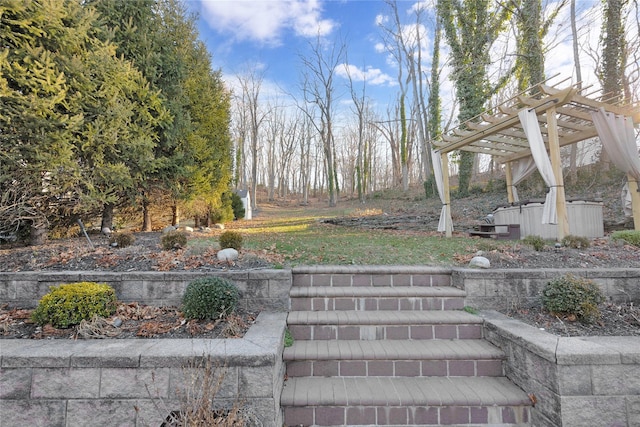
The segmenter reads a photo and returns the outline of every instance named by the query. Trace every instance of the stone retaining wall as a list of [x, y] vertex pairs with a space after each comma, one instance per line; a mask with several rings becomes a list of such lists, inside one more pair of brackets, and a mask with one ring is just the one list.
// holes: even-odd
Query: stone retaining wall
[[216, 406], [229, 407], [237, 402], [256, 425], [274, 426], [282, 424], [279, 399], [284, 379], [282, 354], [292, 272], [284, 270], [254, 270], [207, 273], [162, 273], [46, 272], [0, 273], [0, 302], [22, 307], [35, 307], [39, 299], [49, 291], [49, 286], [82, 281], [106, 283], [114, 287], [119, 300], [156, 305], [179, 305], [186, 285], [197, 277], [216, 275], [228, 278], [238, 286], [242, 293], [240, 305], [248, 310], [261, 313], [242, 339], [121, 339], [99, 340], [0, 340], [0, 424], [10, 426], [159, 426], [170, 412], [179, 410], [185, 402], [185, 386], [193, 375], [204, 372], [204, 362], [209, 359], [219, 375], [223, 375], [220, 391], [216, 395]]
[[[598, 283], [612, 301], [640, 301], [640, 269], [620, 270], [479, 270], [436, 268], [413, 266], [319, 266], [280, 270], [257, 270], [202, 273], [180, 272], [111, 273], [107, 272], [50, 272], [0, 273], [0, 302], [23, 307], [34, 307], [51, 285], [83, 281], [107, 283], [114, 287], [120, 300], [157, 305], [179, 305], [186, 284], [198, 277], [217, 275], [232, 279], [243, 293], [242, 307], [263, 312], [242, 340], [175, 340], [159, 339], [70, 341], [66, 340], [0, 340], [0, 419], [3, 425], [83, 426], [89, 418], [94, 425], [156, 426], [169, 412], [180, 409], [180, 390], [185, 381], [185, 368], [208, 356], [224, 370], [225, 378], [216, 403], [229, 406], [240, 398], [250, 415], [265, 426], [282, 426], [279, 399], [285, 373], [281, 358], [291, 284], [319, 282], [337, 286], [348, 276], [351, 284], [368, 283], [381, 286], [405, 283], [440, 286], [451, 284], [467, 291], [466, 305], [481, 309], [503, 308], [534, 303], [544, 285], [552, 278], [568, 273], [584, 275]], [[514, 320], [501, 318], [497, 313], [485, 317], [486, 337], [508, 354], [507, 373], [514, 382], [537, 399], [532, 427], [584, 426], [640, 426], [640, 342], [633, 337], [591, 338], [559, 338]]]
[[118, 300], [125, 302], [137, 302], [158, 306], [179, 306], [186, 287], [191, 281], [201, 277], [219, 276], [232, 280], [238, 287], [242, 294], [240, 303], [241, 307], [250, 311], [287, 311], [289, 307], [289, 295], [292, 279], [290, 270], [263, 269], [263, 270], [195, 272], [20, 272], [14, 273], [0, 272], [0, 302], [24, 308], [34, 308], [42, 296], [49, 292], [50, 286], [84, 281], [106, 283], [115, 289]]
[[204, 374], [207, 359], [215, 369], [216, 379], [222, 375], [220, 389], [216, 394], [215, 405], [220, 408], [228, 408], [237, 403], [245, 414], [257, 425], [272, 426], [282, 425], [279, 397], [283, 387], [284, 369], [282, 358], [286, 313], [272, 313], [262, 312], [242, 339], [207, 339], [67, 340], [0, 340], [0, 424], [8, 426], [45, 426], [49, 427], [102, 426], [159, 426], [172, 411], [179, 411], [183, 405], [188, 405], [187, 390], [199, 392], [199, 387], [190, 385]]
[[507, 356], [505, 370], [508, 378], [530, 395], [535, 402], [531, 412], [531, 427], [636, 427], [640, 426], [640, 337], [558, 337], [507, 317], [494, 311], [481, 313], [485, 319], [485, 338], [504, 351]]
[[631, 302], [640, 303], [640, 268], [634, 269], [524, 269], [520, 270], [510, 269], [483, 270], [479, 269], [452, 269], [451, 284], [467, 292], [465, 305], [478, 309], [488, 309], [501, 310], [528, 307], [539, 305], [541, 293], [547, 283], [551, 280], [569, 273], [573, 275], [587, 278], [595, 282], [601, 289], [607, 298], [613, 302]]

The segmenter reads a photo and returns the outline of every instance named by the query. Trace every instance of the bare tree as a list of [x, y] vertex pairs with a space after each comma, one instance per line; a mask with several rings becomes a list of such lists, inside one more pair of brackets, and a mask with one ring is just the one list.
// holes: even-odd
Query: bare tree
[[245, 75], [239, 75], [238, 78], [242, 91], [242, 102], [247, 113], [247, 123], [249, 138], [249, 148], [251, 155], [250, 190], [250, 197], [253, 211], [257, 209], [256, 194], [257, 193], [259, 150], [260, 132], [260, 128], [266, 116], [266, 114], [259, 109], [259, 99], [261, 87], [263, 79], [263, 75], [254, 68]]
[[323, 149], [324, 159], [324, 167], [329, 197], [329, 206], [336, 206], [339, 188], [337, 180], [335, 155], [334, 124], [334, 111], [336, 99], [336, 91], [334, 77], [338, 64], [344, 62], [344, 58], [346, 46], [341, 42], [328, 45], [318, 35], [315, 44], [310, 44], [311, 52], [309, 57], [301, 56], [301, 60], [304, 67], [304, 80], [302, 89], [305, 103], [317, 107], [318, 117], [314, 116], [308, 108], [301, 109], [307, 114], [320, 137]]

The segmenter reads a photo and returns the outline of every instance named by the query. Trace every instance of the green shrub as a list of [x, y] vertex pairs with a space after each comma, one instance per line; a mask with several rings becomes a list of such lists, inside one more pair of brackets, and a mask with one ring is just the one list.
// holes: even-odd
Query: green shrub
[[233, 211], [234, 217], [235, 220], [243, 219], [245, 216], [245, 209], [242, 202], [242, 198], [237, 194], [236, 193], [232, 193], [231, 206]]
[[242, 247], [243, 239], [242, 235], [236, 231], [227, 230], [222, 233], [219, 238], [219, 242], [221, 249], [230, 248], [237, 249], [235, 250], [240, 251]]
[[540, 236], [532, 235], [530, 235], [525, 237], [522, 241], [525, 244], [527, 244], [533, 247], [535, 251], [542, 251], [544, 248], [545, 244], [545, 240]]
[[113, 246], [114, 245], [119, 248], [123, 248], [131, 245], [135, 242], [135, 238], [133, 234], [129, 233], [115, 233], [111, 235], [109, 240], [109, 244]]
[[81, 283], [63, 284], [57, 287], [52, 285], [50, 292], [42, 297], [32, 315], [33, 321], [40, 325], [50, 323], [57, 328], [65, 328], [78, 324], [83, 320], [89, 320], [95, 315], [106, 317], [111, 315], [116, 311], [117, 303], [115, 292], [109, 285], [90, 282], [79, 282]]
[[563, 246], [572, 248], [577, 249], [587, 248], [591, 245], [589, 239], [584, 237], [572, 235], [568, 235], [563, 238], [561, 242]]
[[184, 232], [175, 230], [177, 231], [171, 231], [165, 234], [161, 238], [161, 245], [164, 250], [169, 250], [182, 249], [187, 246], [187, 234]]
[[553, 280], [547, 284], [542, 293], [542, 301], [544, 308], [550, 312], [555, 313], [569, 315], [575, 315], [578, 320], [589, 322], [596, 320], [600, 317], [599, 304], [604, 301], [604, 297], [599, 287], [591, 280], [568, 274], [564, 276]]
[[287, 347], [291, 347], [294, 343], [294, 339], [289, 329], [285, 329], [284, 342], [284, 346]]
[[215, 319], [224, 317], [234, 312], [238, 303], [240, 295], [238, 289], [233, 282], [227, 279], [218, 277], [210, 277], [195, 280], [188, 285], [183, 296], [183, 313], [186, 319]]
[[611, 236], [613, 240], [621, 240], [633, 246], [640, 247], [640, 231], [636, 230], [622, 230], [620, 231], [615, 231]]

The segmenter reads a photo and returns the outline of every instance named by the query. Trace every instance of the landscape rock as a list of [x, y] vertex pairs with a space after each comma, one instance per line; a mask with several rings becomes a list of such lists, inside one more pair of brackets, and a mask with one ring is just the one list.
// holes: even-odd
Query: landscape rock
[[222, 229], [226, 229], [225, 228], [224, 224], [216, 223], [215, 225], [214, 223], [214, 228], [224, 230]]
[[239, 255], [237, 250], [232, 248], [227, 248], [219, 251], [218, 250], [217, 256], [218, 260], [228, 262], [237, 260]]
[[184, 231], [191, 233], [195, 232], [193, 228], [189, 226], [185, 226], [184, 229]]
[[486, 269], [490, 268], [490, 261], [486, 258], [482, 256], [476, 256], [471, 259], [469, 263], [469, 267], [476, 268], [482, 268]]

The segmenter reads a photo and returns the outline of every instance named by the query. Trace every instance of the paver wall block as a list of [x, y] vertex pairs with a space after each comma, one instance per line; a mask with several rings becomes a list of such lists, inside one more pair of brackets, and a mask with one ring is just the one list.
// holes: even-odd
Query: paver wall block
[[41, 369], [34, 369], [32, 378], [31, 395], [31, 399], [64, 399], [95, 398], [99, 397], [100, 370], [91, 368], [87, 369], [80, 369], [70, 368], [64, 369], [45, 368]]
[[168, 398], [169, 376], [169, 368], [147, 369], [135, 369], [127, 368], [123, 369], [111, 368], [103, 368], [99, 384], [100, 386], [100, 398]]
[[612, 427], [623, 426], [627, 427], [627, 415], [625, 399], [618, 396], [602, 396], [564, 397], [561, 398], [562, 408], [562, 425], [574, 427], [594, 427], [594, 420], [597, 420], [598, 426]]
[[213, 362], [210, 370], [205, 367], [207, 362], [203, 362], [202, 365], [185, 364], [186, 368], [171, 368], [170, 372], [169, 391], [169, 398], [183, 401], [187, 396], [200, 393], [201, 386], [204, 382], [205, 374], [210, 377], [206, 380], [215, 387], [215, 397], [223, 399], [231, 399], [238, 395], [239, 388], [238, 377], [238, 367], [229, 367]]
[[111, 285], [114, 289], [117, 297], [119, 301], [128, 302], [139, 302], [144, 300], [144, 288], [142, 282], [126, 281], [121, 281], [123, 282], [114, 283]]
[[[558, 384], [558, 382], [555, 364], [550, 362], [534, 353], [529, 351], [525, 353], [524, 361], [526, 368], [526, 374], [533, 378], [544, 378], [549, 383], [556, 385]], [[558, 390], [554, 388], [553, 392], [558, 392]]]
[[269, 398], [273, 396], [274, 386], [274, 380], [271, 366], [267, 366], [263, 367], [240, 367], [238, 371], [238, 395], [249, 398]]
[[557, 367], [557, 375], [558, 393], [564, 396], [585, 396], [592, 395], [593, 388], [591, 376], [591, 366], [587, 365], [561, 365]]
[[627, 419], [629, 420], [629, 427], [640, 427], [640, 396], [626, 396]]
[[182, 281], [170, 282], [162, 280], [144, 280], [143, 283], [144, 294], [147, 298], [159, 300], [175, 300], [176, 302], [180, 301], [188, 283]]
[[133, 399], [129, 400], [134, 407], [136, 418], [136, 427], [141, 427], [160, 426], [166, 419], [169, 414], [173, 411], [177, 411], [181, 410], [183, 404], [180, 400], [170, 399], [150, 399]]
[[595, 365], [592, 367], [591, 374], [593, 385], [593, 395], [640, 395], [640, 368], [636, 365], [630, 365]]
[[[35, 308], [37, 305], [39, 300], [51, 290], [51, 286], [56, 286], [64, 282], [57, 283], [45, 282], [25, 282], [16, 283], [16, 288], [15, 299], [18, 304], [26, 308]], [[24, 306], [23, 303], [27, 303]]]
[[19, 400], [0, 400], [0, 420], [3, 426], [55, 427], [66, 427], [65, 417], [66, 409], [66, 400], [42, 400], [38, 401], [32, 400], [27, 401]]
[[16, 298], [16, 285], [17, 281], [10, 279], [12, 278], [6, 278], [0, 275], [0, 301], [11, 304]]
[[136, 422], [136, 416], [135, 401], [129, 400], [77, 400], [73, 399], [68, 401], [67, 406], [67, 426], [85, 426], [89, 424], [96, 426], [135, 426]]
[[5, 368], [0, 370], [0, 399], [29, 399], [30, 395], [32, 378], [32, 368]]

